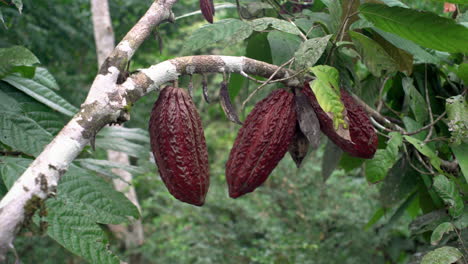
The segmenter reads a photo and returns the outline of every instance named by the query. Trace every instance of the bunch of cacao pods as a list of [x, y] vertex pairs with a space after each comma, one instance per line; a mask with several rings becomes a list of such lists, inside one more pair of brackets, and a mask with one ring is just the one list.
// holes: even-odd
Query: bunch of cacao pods
[[[235, 198], [253, 191], [262, 184], [288, 151], [298, 166], [307, 153], [309, 146], [316, 149], [319, 144], [320, 130], [342, 149], [351, 155], [362, 158], [372, 158], [377, 148], [377, 136], [365, 111], [346, 90], [341, 89], [341, 99], [345, 108], [344, 115], [348, 123], [347, 136], [343, 136], [334, 126], [332, 118], [321, 107], [308, 83], [301, 87], [276, 90], [255, 105], [240, 129], [226, 165], [226, 175], [230, 197]], [[176, 198], [184, 202], [199, 206], [203, 205], [209, 186], [209, 168], [206, 144], [200, 117], [189, 94], [183, 88], [166, 87], [162, 91], [152, 110], [149, 126], [152, 150], [162, 179], [171, 194]]]

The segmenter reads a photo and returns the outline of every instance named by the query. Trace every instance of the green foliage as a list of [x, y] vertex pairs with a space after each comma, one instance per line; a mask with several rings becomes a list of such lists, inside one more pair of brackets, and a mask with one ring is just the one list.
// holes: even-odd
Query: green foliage
[[431, 13], [421, 12], [411, 9], [399, 7], [390, 7], [378, 4], [364, 4], [359, 9], [360, 13], [368, 20], [373, 23], [376, 27], [388, 32], [393, 33], [412, 41], [422, 46], [442, 51], [453, 52], [468, 52], [468, 48], [466, 44], [468, 41], [468, 28], [458, 24], [451, 19], [441, 17]]
[[3, 59], [0, 63], [0, 79], [13, 72], [17, 72], [25, 76], [31, 77], [34, 73], [34, 67], [32, 67], [40, 62], [33, 53], [24, 47], [20, 46], [14, 46], [9, 48], [0, 48], [0, 57]]
[[[216, 23], [207, 25], [200, 15], [182, 16], [195, 10], [198, 0], [187, 0], [176, 4], [172, 11], [182, 19], [158, 27], [164, 45], [158, 48], [154, 40], [146, 41], [132, 59], [131, 70], [141, 68], [181, 55], [206, 54], [241, 55], [281, 66], [294, 57], [294, 63], [285, 67], [301, 72], [297, 77], [300, 82], [316, 77], [312, 84], [321, 104], [335, 119], [335, 125], [342, 124], [344, 107], [340, 99], [340, 87], [353, 92], [390, 122], [413, 134], [395, 132], [395, 127], [376, 119], [380, 147], [374, 158], [366, 160], [351, 157], [331, 142], [309, 153], [299, 171], [287, 155], [260, 189], [239, 199], [229, 199], [226, 194], [224, 167], [239, 126], [226, 123], [218, 103], [207, 104], [202, 99], [201, 76], [193, 75], [194, 91], [193, 98], [202, 116], [209, 153], [211, 185], [204, 208], [195, 208], [177, 201], [167, 192], [150, 157], [147, 127], [149, 111], [156, 97], [152, 94], [141, 99], [131, 109], [132, 120], [124, 127], [104, 127], [96, 137], [96, 152], [86, 147], [60, 181], [56, 198], [48, 200], [45, 207], [48, 216], [35, 215], [32, 222], [14, 243], [23, 263], [51, 263], [62, 262], [116, 263], [135, 253], [142, 254], [141, 263], [271, 263], [396, 263], [453, 263], [466, 253], [460, 244], [467, 244], [467, 208], [468, 156], [466, 142], [466, 90], [467, 78], [466, 43], [466, 6], [459, 5], [460, 14], [455, 20], [442, 13], [442, 2], [383, 0], [376, 4], [362, 4], [358, 10], [358, 2], [331, 0], [316, 1], [296, 11], [296, 3], [240, 1], [243, 19], [232, 9], [217, 9]], [[85, 0], [24, 0], [23, 14], [19, 14], [21, 0], [6, 9], [0, 0], [0, 20], [5, 21], [9, 29], [0, 28], [0, 197], [4, 195], [26, 167], [78, 109], [97, 71], [89, 1]], [[102, 229], [105, 224], [125, 223], [139, 216], [137, 209], [121, 194], [112, 189], [110, 180], [118, 177], [111, 171], [116, 168], [133, 173], [135, 187], [142, 206], [142, 219], [146, 240], [140, 248], [124, 249]], [[153, 1], [118, 0], [110, 2], [116, 39], [120, 40]], [[257, 85], [240, 75], [232, 75], [230, 81], [229, 93], [235, 105], [239, 105]], [[106, 161], [106, 149], [123, 151], [130, 155], [131, 166]], [[221, 77], [209, 75], [209, 92], [210, 98], [216, 98]], [[260, 90], [253, 101], [258, 101], [280, 85], [276, 84]], [[37, 236], [36, 227], [48, 222], [47, 238]], [[434, 119], [446, 112], [447, 117], [431, 126], [430, 108]], [[240, 114], [245, 117], [254, 105], [250, 104]], [[414, 8], [436, 11], [439, 15], [418, 11]], [[178, 80], [181, 87], [187, 86], [188, 78]], [[63, 247], [82, 258], [78, 259], [63, 251]]]
[[399, 153], [399, 148], [402, 143], [402, 136], [398, 133], [393, 132], [389, 134], [390, 138], [387, 143], [387, 147], [384, 149], [378, 149], [373, 159], [366, 161], [364, 165], [365, 170], [365, 174], [368, 182], [372, 183], [376, 183], [383, 180], [387, 176], [388, 172], [394, 165], [398, 159]]
[[430, 252], [423, 257], [421, 264], [448, 264], [453, 263], [460, 259], [463, 255], [462, 254], [458, 249], [451, 247], [445, 246], [447, 247], [442, 247]]

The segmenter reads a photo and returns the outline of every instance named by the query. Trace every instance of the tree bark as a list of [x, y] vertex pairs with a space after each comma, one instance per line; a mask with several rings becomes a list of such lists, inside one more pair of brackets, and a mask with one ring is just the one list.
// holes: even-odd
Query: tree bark
[[[92, 17], [98, 64], [99, 68], [103, 64], [104, 60], [112, 53], [115, 44], [115, 40], [109, 8], [107, 0], [91, 0]], [[131, 249], [142, 245], [144, 241], [144, 233], [141, 219], [137, 219], [128, 225], [109, 225], [109, 227], [115, 235], [123, 241], [126, 249]], [[134, 186], [127, 184], [132, 182], [132, 174], [122, 169], [115, 168], [111, 171], [122, 179], [114, 179], [113, 182], [115, 189], [121, 192], [138, 208], [141, 214], [141, 209]], [[130, 165], [128, 154], [108, 149], [107, 154], [110, 161], [126, 165]], [[133, 255], [132, 254], [130, 263], [134, 263], [138, 262], [139, 256]]]

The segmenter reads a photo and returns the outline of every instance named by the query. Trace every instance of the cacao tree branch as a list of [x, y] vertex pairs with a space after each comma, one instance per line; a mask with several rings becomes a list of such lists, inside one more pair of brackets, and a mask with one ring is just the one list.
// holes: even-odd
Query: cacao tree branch
[[[99, 67], [114, 49], [115, 39], [107, 0], [91, 0], [91, 7], [94, 35], [96, 47], [98, 66]], [[123, 241], [126, 248], [131, 249], [143, 244], [144, 240], [144, 236], [143, 227], [141, 219], [133, 219], [129, 225], [108, 225], [112, 232]], [[112, 180], [116, 190], [123, 193], [138, 209], [141, 213], [141, 209], [134, 186], [129, 184], [133, 178], [132, 174], [122, 169], [113, 168], [112, 172], [120, 177]], [[109, 161], [124, 165], [130, 165], [129, 156], [125, 153], [107, 149], [107, 153]], [[132, 254], [128, 257], [132, 260], [140, 258], [139, 254]]]
[[[278, 70], [278, 66], [244, 57], [239, 57], [206, 55], [207, 56], [194, 56], [178, 58], [166, 61], [142, 70], [132, 75], [123, 84], [116, 84], [120, 71], [114, 66], [109, 67], [103, 74], [98, 74], [92, 85], [85, 101], [79, 111], [48, 145], [19, 178], [0, 202], [0, 262], [4, 260], [8, 250], [13, 248], [13, 241], [27, 215], [32, 215], [30, 203], [34, 201], [42, 202], [56, 194], [58, 182], [67, 170], [70, 164], [93, 138], [101, 128], [110, 123], [117, 122], [120, 116], [126, 113], [127, 106], [153, 90], [158, 90], [161, 85], [171, 81], [177, 80], [180, 75], [188, 75], [206, 73], [239, 73], [243, 72], [267, 78]], [[293, 75], [288, 69], [280, 69], [277, 73], [275, 78], [285, 78]], [[298, 79], [287, 79], [286, 86], [296, 86], [300, 83]], [[168, 16], [167, 11], [166, 14], [158, 14], [160, 19]]]

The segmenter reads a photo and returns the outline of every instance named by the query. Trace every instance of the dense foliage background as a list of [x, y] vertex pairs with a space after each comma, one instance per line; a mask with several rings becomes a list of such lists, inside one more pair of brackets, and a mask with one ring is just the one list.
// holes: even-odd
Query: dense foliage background
[[[208, 104], [202, 99], [201, 76], [194, 76], [195, 93], [194, 100], [202, 117], [209, 151], [211, 182], [206, 204], [200, 208], [181, 203], [169, 195], [150, 159], [147, 126], [151, 107], [157, 97], [156, 93], [141, 99], [131, 110], [131, 120], [124, 125], [131, 129], [107, 127], [96, 138], [96, 151], [86, 148], [62, 180], [57, 197], [49, 200], [23, 229], [14, 243], [21, 261], [27, 263], [114, 263], [133, 254], [140, 254], [139, 263], [420, 263], [425, 255], [424, 263], [466, 263], [468, 213], [466, 207], [468, 165], [466, 84], [468, 80], [467, 51], [468, 44], [466, 4], [459, 0], [457, 15], [443, 12], [443, 1], [360, 1], [316, 0], [300, 6], [292, 1], [241, 1], [242, 21], [235, 7], [217, 10], [215, 24], [208, 26], [199, 14], [178, 19], [175, 24], [164, 24], [158, 30], [163, 45], [155, 39], [147, 40], [132, 60], [131, 71], [175, 57], [202, 54], [246, 56], [279, 65], [296, 55], [295, 70], [321, 64], [333, 66], [340, 71], [340, 83], [405, 131], [416, 131], [444, 115], [433, 127], [412, 135], [403, 136], [391, 127], [379, 128], [379, 151], [373, 161], [366, 161], [344, 154], [323, 136], [321, 148], [311, 152], [298, 170], [288, 153], [265, 184], [255, 192], [235, 200], [228, 198], [224, 172], [224, 166], [239, 126], [228, 122], [216, 100], [221, 76], [209, 76], [209, 93], [214, 102]], [[4, 195], [13, 182], [67, 121], [85, 99], [88, 89], [98, 70], [94, 44], [89, 0], [23, 0], [22, 14], [18, 12], [19, 1], [0, 1], [0, 63], [0, 197]], [[138, 217], [138, 212], [122, 195], [114, 191], [109, 181], [115, 176], [109, 169], [119, 165], [106, 163], [106, 148], [122, 151], [132, 156], [132, 166], [126, 167], [134, 176], [134, 182], [142, 208], [142, 216], [146, 239], [143, 247], [123, 250], [121, 245], [104, 224], [125, 222], [128, 216]], [[110, 5], [116, 40], [121, 39], [153, 1], [111, 0]], [[230, 91], [237, 108], [258, 85], [240, 76], [231, 76]], [[174, 5], [174, 15], [179, 16], [198, 10], [198, 0], [183, 0]], [[243, 120], [254, 104], [280, 85], [274, 84], [262, 89], [240, 114]], [[277, 18], [253, 26], [247, 21], [266, 17]], [[460, 166], [451, 170], [444, 167], [456, 158]], [[319, 40], [320, 45], [306, 41], [303, 37]], [[188, 85], [188, 78], [183, 77], [180, 86]], [[381, 3], [366, 6], [364, 2]], [[445, 106], [448, 98], [454, 101]]]

